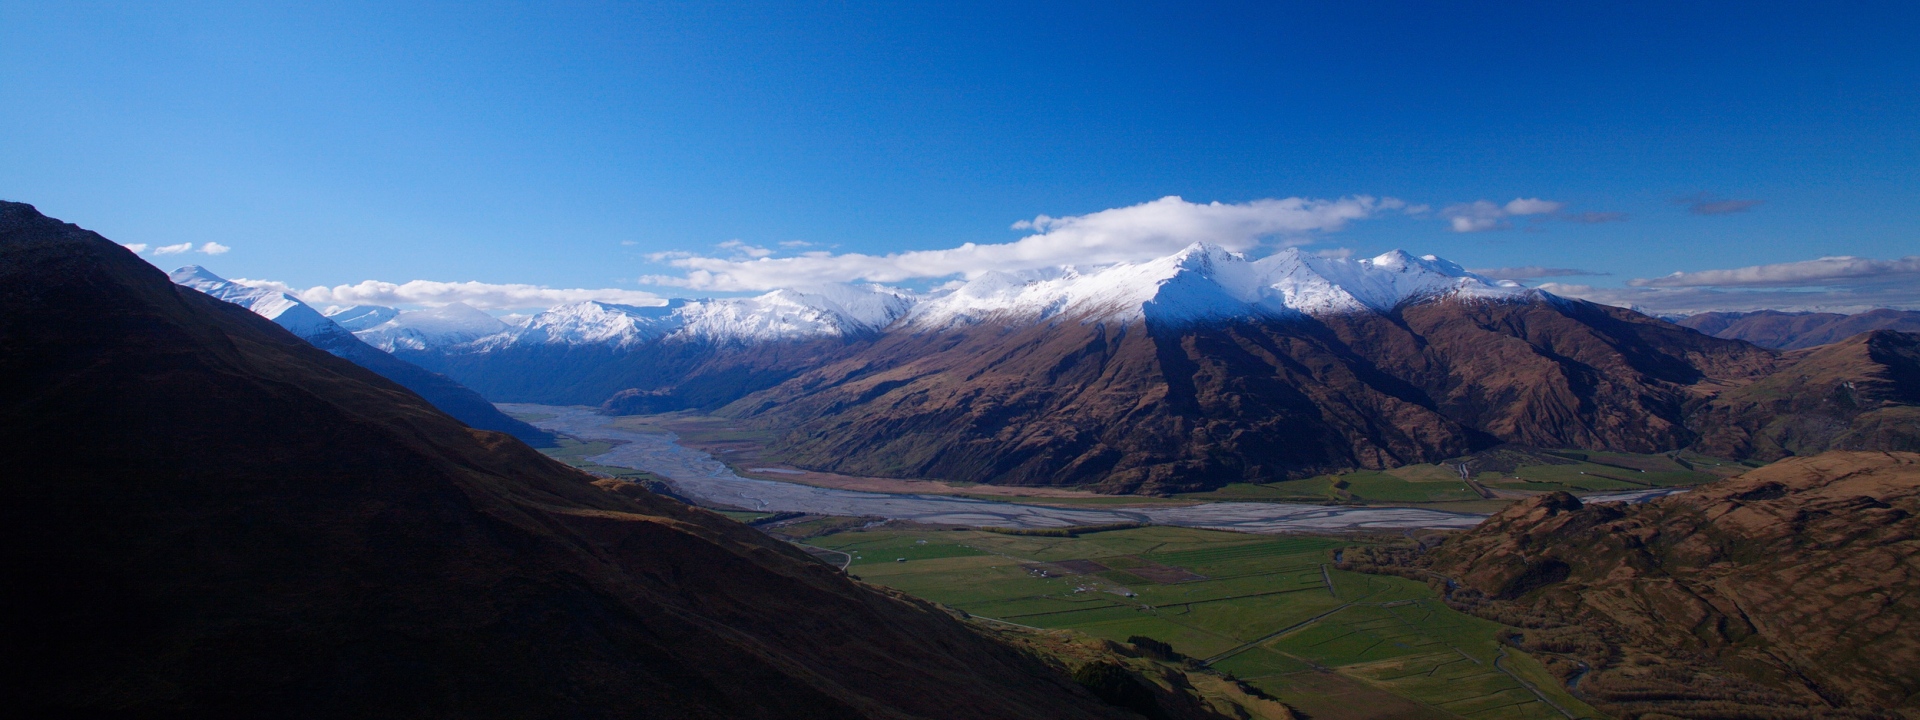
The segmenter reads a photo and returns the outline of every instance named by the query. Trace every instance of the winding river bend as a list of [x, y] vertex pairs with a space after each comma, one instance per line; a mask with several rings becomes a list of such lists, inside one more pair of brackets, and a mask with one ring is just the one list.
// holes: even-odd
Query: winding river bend
[[620, 443], [609, 452], [589, 458], [593, 463], [648, 471], [667, 478], [680, 494], [703, 502], [770, 512], [788, 511], [841, 516], [872, 516], [940, 524], [1018, 528], [1046, 528], [1132, 522], [1265, 533], [1472, 527], [1485, 516], [1414, 508], [1363, 508], [1284, 503], [1210, 503], [1179, 507], [1114, 509], [1072, 508], [932, 495], [895, 494], [852, 491], [741, 477], [707, 453], [680, 445], [672, 433], [642, 433], [611, 427], [612, 417], [600, 415], [590, 408], [525, 404], [499, 404], [501, 410], [518, 415], [551, 415], [531, 423], [541, 428], [583, 440], [600, 440]]

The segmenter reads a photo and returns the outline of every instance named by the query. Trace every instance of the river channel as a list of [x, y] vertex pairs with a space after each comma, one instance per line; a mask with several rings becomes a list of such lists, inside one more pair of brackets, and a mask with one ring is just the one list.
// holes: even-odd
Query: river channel
[[531, 424], [578, 439], [620, 443], [609, 452], [589, 458], [593, 463], [648, 471], [666, 478], [680, 494], [705, 503], [771, 512], [789, 511], [842, 516], [872, 516], [939, 524], [1017, 528], [1046, 528], [1132, 522], [1265, 533], [1472, 527], [1484, 516], [1416, 508], [1327, 506], [1288, 503], [1246, 502], [1205, 503], [1187, 506], [1113, 509], [1077, 508], [942, 496], [860, 492], [741, 477], [708, 453], [680, 445], [672, 433], [641, 433], [610, 426], [616, 418], [597, 414], [592, 408], [522, 404], [499, 404], [501, 410], [518, 415], [550, 415]]

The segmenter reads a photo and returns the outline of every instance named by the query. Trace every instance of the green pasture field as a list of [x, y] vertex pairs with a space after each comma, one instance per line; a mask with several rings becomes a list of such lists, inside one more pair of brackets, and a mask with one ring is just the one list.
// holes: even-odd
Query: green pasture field
[[717, 510], [711, 510], [711, 511], [741, 523], [748, 523], [774, 515], [770, 512], [750, 511]]
[[[1576, 494], [1626, 491], [1701, 484], [1750, 470], [1750, 465], [1683, 452], [1679, 456], [1588, 451], [1550, 451], [1568, 464], [1524, 465], [1511, 472], [1479, 472], [1474, 479], [1488, 489], [1530, 492], [1568, 491]], [[1257, 501], [1411, 505], [1474, 503], [1484, 498], [1462, 481], [1454, 467], [1458, 460], [1432, 464], [1416, 464], [1384, 471], [1365, 470], [1269, 483], [1235, 483], [1207, 492], [1179, 494], [1176, 498], [1189, 501]]]
[[[1167, 642], [1189, 657], [1205, 659], [1318, 718], [1422, 717], [1443, 718], [1564, 718], [1513, 676], [1517, 675], [1576, 715], [1593, 712], [1563, 691], [1535, 660], [1498, 642], [1502, 626], [1447, 609], [1422, 582], [1333, 570], [1334, 551], [1367, 540], [1289, 535], [1269, 536], [1156, 526], [1063, 538], [1009, 535], [967, 530], [874, 528], [813, 538], [809, 543], [853, 555], [850, 572], [868, 582], [888, 586], [980, 616], [1040, 628], [1064, 628], [1118, 641], [1140, 634]], [[1142, 576], [1172, 568], [1201, 576], [1179, 582], [1154, 582]]]

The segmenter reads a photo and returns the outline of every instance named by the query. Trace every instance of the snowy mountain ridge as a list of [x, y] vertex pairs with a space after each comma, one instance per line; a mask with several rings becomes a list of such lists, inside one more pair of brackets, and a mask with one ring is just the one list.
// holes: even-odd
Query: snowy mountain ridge
[[674, 299], [664, 306], [644, 307], [589, 301], [561, 305], [531, 317], [525, 323], [473, 341], [468, 348], [477, 352], [517, 344], [604, 344], [627, 347], [662, 339], [746, 343], [843, 336], [882, 330], [912, 307], [918, 298], [906, 292], [880, 286], [844, 285], [803, 290], [776, 290], [756, 297], [695, 300]]
[[987, 321], [1032, 322], [1058, 317], [1073, 317], [1088, 321], [1125, 322], [1142, 319], [1168, 323], [1252, 316], [1314, 315], [1349, 312], [1388, 312], [1407, 302], [1440, 297], [1520, 299], [1535, 293], [1512, 281], [1494, 281], [1434, 256], [1416, 257], [1398, 250], [1363, 260], [1312, 256], [1291, 248], [1257, 261], [1209, 244], [1196, 243], [1173, 255], [1139, 263], [1122, 263], [1082, 272], [1070, 267], [1022, 273], [986, 273], [946, 295], [918, 304], [906, 321], [921, 327], [947, 327]]
[[[507, 331], [510, 325], [465, 303], [456, 303], [416, 310], [393, 311], [384, 321], [359, 328], [348, 327], [362, 340], [376, 347], [389, 352], [402, 348], [416, 350], [462, 344]], [[370, 319], [388, 314], [370, 310], [379, 306], [358, 306], [346, 312], [363, 311], [351, 317]]]
[[1210, 244], [1196, 243], [1174, 254], [1152, 260], [1082, 269], [1070, 266], [1020, 272], [987, 272], [949, 291], [924, 296], [881, 285], [842, 285], [777, 290], [753, 297], [669, 301], [652, 307], [585, 301], [559, 305], [512, 325], [460, 302], [416, 311], [366, 305], [333, 309], [328, 317], [306, 318], [313, 311], [289, 296], [211, 279], [225, 293], [291, 314], [288, 319], [314, 325], [335, 322], [365, 341], [386, 351], [444, 349], [465, 354], [528, 345], [605, 345], [623, 349], [662, 340], [742, 344], [850, 336], [892, 328], [931, 329], [960, 327], [988, 321], [1027, 323], [1073, 318], [1086, 322], [1128, 322], [1145, 319], [1159, 323], [1358, 312], [1386, 313], [1405, 303], [1441, 297], [1519, 300], [1543, 295], [1511, 281], [1493, 281], [1433, 255], [1417, 257], [1398, 250], [1362, 259], [1318, 257], [1292, 248], [1257, 260]]
[[170, 272], [170, 278], [175, 284], [192, 288], [215, 298], [244, 307], [303, 338], [310, 339], [335, 333], [343, 335], [349, 331], [288, 293], [244, 285], [224, 279], [197, 265], [189, 265]]

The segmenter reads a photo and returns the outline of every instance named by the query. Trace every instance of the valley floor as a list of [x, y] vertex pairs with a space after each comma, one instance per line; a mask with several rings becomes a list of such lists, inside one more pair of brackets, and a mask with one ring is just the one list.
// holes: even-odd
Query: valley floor
[[809, 538], [808, 543], [850, 556], [850, 574], [995, 621], [1045, 629], [1069, 629], [1117, 641], [1141, 635], [1172, 644], [1176, 651], [1240, 678], [1317, 719], [1352, 720], [1391, 718], [1547, 719], [1598, 716], [1561, 688], [1536, 660], [1501, 643], [1502, 626], [1450, 610], [1420, 582], [1334, 570], [1333, 555], [1341, 547], [1372, 542], [1368, 538], [1312, 536], [1267, 537], [1188, 528], [1148, 527], [1057, 538], [888, 525]]
[[1021, 528], [1052, 528], [1129, 523], [1140, 523], [1262, 532], [1322, 532], [1365, 529], [1466, 528], [1479, 523], [1481, 515], [1408, 507], [1366, 507], [1278, 502], [1227, 502], [1141, 507], [1070, 506], [1005, 502], [970, 497], [862, 492], [742, 477], [712, 455], [679, 444], [673, 433], [643, 432], [617, 427], [618, 418], [598, 414], [592, 408], [503, 403], [500, 408], [541, 428], [580, 440], [610, 442], [606, 452], [581, 459], [594, 465], [642, 470], [664, 477], [677, 493], [711, 507], [842, 516], [865, 516], [914, 521], [927, 524]]

